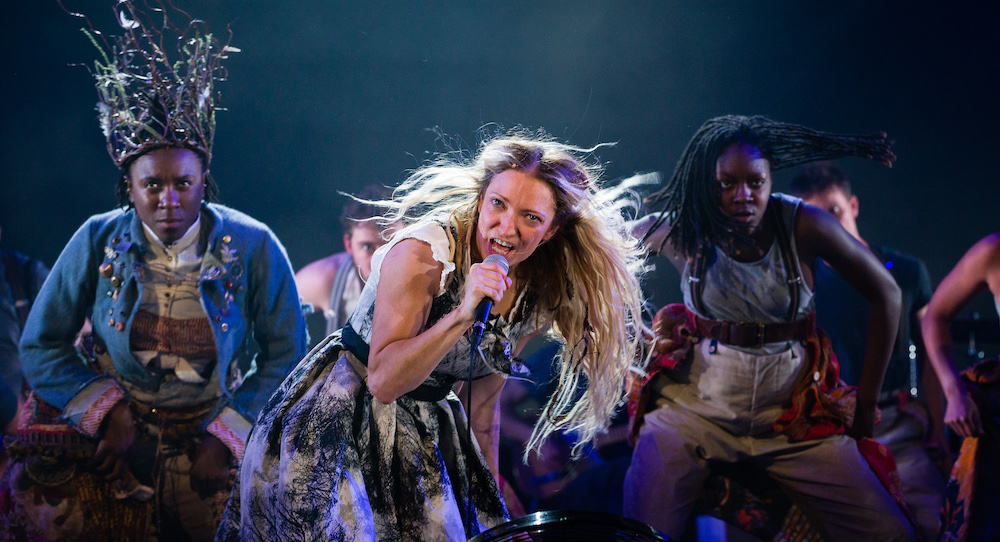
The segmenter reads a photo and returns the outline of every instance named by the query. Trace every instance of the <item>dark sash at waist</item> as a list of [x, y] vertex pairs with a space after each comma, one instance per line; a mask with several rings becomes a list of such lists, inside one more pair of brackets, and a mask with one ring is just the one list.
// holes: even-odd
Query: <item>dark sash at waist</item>
[[353, 354], [359, 360], [367, 366], [370, 351], [369, 346], [353, 328], [349, 323], [341, 329], [341, 339], [343, 346]]

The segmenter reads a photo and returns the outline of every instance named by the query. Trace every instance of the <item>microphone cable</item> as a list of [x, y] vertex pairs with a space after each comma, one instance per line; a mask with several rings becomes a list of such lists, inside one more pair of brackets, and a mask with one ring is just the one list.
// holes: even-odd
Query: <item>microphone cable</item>
[[479, 535], [478, 522], [474, 517], [471, 459], [475, 451], [474, 446], [471, 415], [473, 368], [475, 361], [475, 356], [478, 345], [472, 345], [470, 349], [470, 357], [469, 374], [466, 397], [467, 403], [466, 409], [467, 417], [467, 428], [468, 444], [471, 453], [465, 458], [466, 463], [465, 467], [467, 482], [467, 501], [469, 528], [470, 537]]

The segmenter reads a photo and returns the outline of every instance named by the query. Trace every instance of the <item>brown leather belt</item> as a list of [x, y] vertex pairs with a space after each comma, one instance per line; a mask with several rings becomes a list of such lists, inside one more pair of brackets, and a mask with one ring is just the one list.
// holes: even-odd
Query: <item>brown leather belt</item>
[[716, 321], [695, 316], [699, 336], [714, 339], [726, 345], [742, 347], [760, 347], [765, 344], [782, 342], [807, 340], [810, 330], [810, 319], [803, 319], [792, 322], [773, 323], [769, 324], [759, 323], [736, 323]]

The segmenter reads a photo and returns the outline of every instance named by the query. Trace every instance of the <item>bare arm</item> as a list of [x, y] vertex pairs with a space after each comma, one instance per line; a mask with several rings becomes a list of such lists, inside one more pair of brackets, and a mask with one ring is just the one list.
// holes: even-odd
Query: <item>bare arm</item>
[[368, 385], [374, 396], [383, 403], [388, 403], [419, 386], [474, 322], [477, 305], [486, 296], [500, 301], [511, 284], [511, 279], [502, 273], [496, 264], [477, 264], [472, 266], [466, 279], [465, 290], [461, 304], [427, 330], [421, 331], [427, 320], [433, 298], [437, 291], [444, 265], [433, 259], [430, 246], [421, 241], [409, 239], [400, 242], [387, 253], [381, 267], [381, 275], [375, 302], [368, 371]]
[[976, 243], [961, 259], [939, 285], [927, 307], [927, 311], [921, 323], [921, 328], [928, 358], [938, 377], [946, 399], [945, 421], [958, 435], [965, 437], [978, 435], [983, 431], [977, 408], [966, 392], [954, 363], [950, 325], [957, 314], [973, 297], [987, 287], [995, 288], [993, 276], [1000, 274], [1000, 234], [993, 234]]
[[[506, 378], [499, 374], [491, 374], [483, 378], [473, 381], [471, 387], [471, 426], [484, 457], [494, 477], [499, 480], [499, 466], [498, 462], [499, 454], [500, 410], [499, 400]], [[467, 401], [463, 393], [462, 400]]]
[[295, 273], [295, 283], [300, 296], [305, 303], [312, 304], [318, 313], [322, 313], [329, 309], [329, 299], [338, 268], [337, 261], [344, 261], [344, 253], [338, 253], [310, 263]]
[[795, 226], [795, 233], [803, 263], [811, 270], [816, 257], [823, 257], [856, 290], [871, 303], [864, 363], [858, 388], [856, 415], [851, 431], [853, 437], [870, 437], [873, 430], [877, 403], [897, 332], [901, 308], [901, 297], [899, 288], [890, 274], [879, 261], [867, 248], [845, 231], [833, 217], [821, 209], [808, 204], [801, 207]]

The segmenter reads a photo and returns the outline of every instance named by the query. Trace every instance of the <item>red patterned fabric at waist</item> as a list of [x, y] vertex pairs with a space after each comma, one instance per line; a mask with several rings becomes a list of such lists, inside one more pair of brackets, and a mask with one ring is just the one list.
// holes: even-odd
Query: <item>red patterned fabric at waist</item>
[[90, 459], [96, 450], [98, 440], [82, 435], [62, 420], [62, 411], [42, 401], [32, 392], [28, 397], [19, 414], [17, 430], [15, 434], [4, 438], [4, 445], [8, 453], [21, 458], [27, 453], [42, 452], [47, 455], [56, 455], [68, 453], [78, 459]]
[[[800, 327], [810, 330], [807, 337], [801, 340], [810, 364], [810, 370], [796, 385], [788, 402], [788, 407], [774, 423], [775, 430], [795, 440], [807, 440], [842, 433], [852, 423], [855, 404], [855, 387], [845, 385], [839, 378], [839, 366], [826, 335], [818, 332], [815, 327], [815, 315], [811, 314], [803, 324], [795, 323], [787, 325], [798, 336]], [[688, 358], [694, 344], [703, 337], [698, 324], [698, 317], [682, 304], [672, 304], [660, 309], [653, 321], [653, 339], [652, 350], [656, 354], [642, 376], [633, 375], [628, 385], [630, 393], [629, 412], [633, 419], [632, 439], [636, 437], [646, 409], [652, 406], [654, 391], [647, 386], [653, 375], [662, 369], [673, 369]]]
[[143, 351], [153, 351], [180, 356], [190, 359], [216, 359], [216, 347], [213, 333], [208, 318], [180, 319], [158, 316], [147, 311], [138, 310], [136, 314], [131, 329], [130, 343], [132, 350]]

